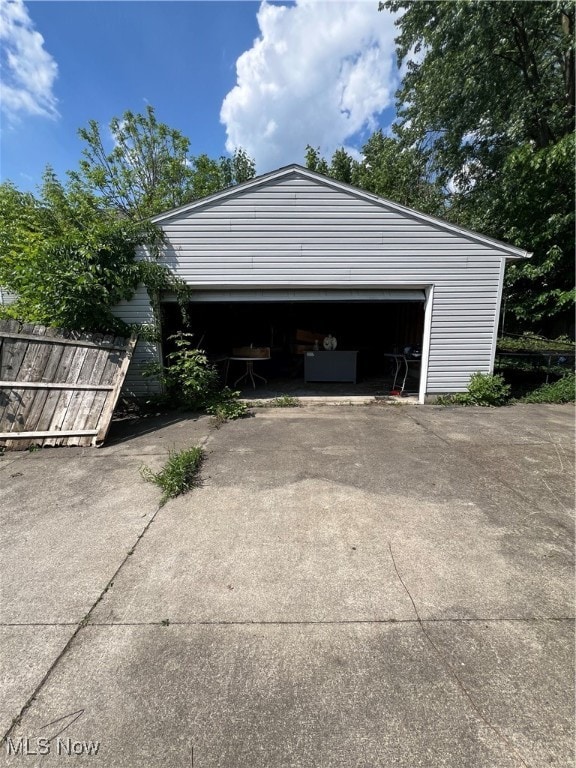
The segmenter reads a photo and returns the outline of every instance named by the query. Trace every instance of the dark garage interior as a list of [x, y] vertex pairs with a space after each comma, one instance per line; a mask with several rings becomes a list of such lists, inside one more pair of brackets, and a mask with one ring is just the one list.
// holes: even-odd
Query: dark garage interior
[[[394, 366], [384, 353], [402, 353], [406, 347], [421, 351], [424, 321], [424, 303], [420, 301], [277, 301], [195, 302], [188, 305], [188, 326], [184, 323], [181, 308], [175, 301], [162, 304], [163, 351], [164, 357], [174, 348], [168, 337], [182, 330], [194, 334], [193, 342], [207, 353], [211, 360], [224, 362], [238, 347], [270, 348], [270, 359], [258, 364], [258, 370], [268, 381], [295, 380], [304, 381], [304, 356], [308, 350], [323, 349], [323, 340], [329, 333], [337, 339], [337, 351], [357, 350], [357, 383], [371, 381], [389, 389]], [[229, 384], [243, 371], [241, 361], [232, 361]], [[419, 371], [411, 372], [410, 391], [416, 391]]]

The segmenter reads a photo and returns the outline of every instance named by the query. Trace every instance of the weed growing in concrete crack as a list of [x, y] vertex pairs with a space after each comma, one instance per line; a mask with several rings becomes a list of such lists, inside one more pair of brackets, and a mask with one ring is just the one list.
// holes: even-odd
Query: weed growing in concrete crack
[[162, 469], [158, 472], [154, 472], [147, 466], [141, 467], [140, 471], [143, 478], [148, 482], [152, 482], [162, 489], [163, 493], [160, 503], [161, 507], [170, 499], [185, 493], [198, 484], [198, 475], [204, 456], [203, 448], [196, 446], [189, 449], [170, 452], [168, 460]]
[[282, 395], [284, 396], [279, 396], [273, 399], [270, 404], [273, 407], [277, 407], [281, 408], [288, 407], [300, 407], [301, 403], [297, 397], [288, 395]]

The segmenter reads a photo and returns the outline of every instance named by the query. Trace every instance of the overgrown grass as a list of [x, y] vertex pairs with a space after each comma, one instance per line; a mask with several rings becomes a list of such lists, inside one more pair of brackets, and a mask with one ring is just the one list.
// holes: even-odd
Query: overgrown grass
[[141, 467], [141, 475], [148, 482], [156, 484], [163, 492], [160, 503], [161, 507], [169, 500], [187, 492], [198, 484], [198, 475], [204, 456], [203, 448], [196, 446], [189, 449], [170, 452], [168, 460], [162, 469], [158, 472], [154, 472], [147, 466]]
[[497, 343], [497, 352], [511, 351], [518, 352], [550, 352], [554, 351], [559, 352], [574, 352], [574, 342], [566, 337], [560, 337], [556, 339], [549, 339], [530, 333], [525, 334], [500, 338]]
[[238, 399], [240, 392], [233, 391], [226, 387], [224, 389], [210, 395], [206, 402], [205, 408], [206, 412], [221, 422], [243, 418], [247, 413], [248, 409], [246, 403]]
[[557, 381], [542, 385], [520, 399], [520, 402], [531, 403], [563, 403], [574, 402], [576, 389], [576, 375], [573, 373], [564, 376]]
[[288, 395], [283, 395], [275, 398], [270, 402], [271, 407], [286, 408], [300, 407], [301, 403], [297, 397]]

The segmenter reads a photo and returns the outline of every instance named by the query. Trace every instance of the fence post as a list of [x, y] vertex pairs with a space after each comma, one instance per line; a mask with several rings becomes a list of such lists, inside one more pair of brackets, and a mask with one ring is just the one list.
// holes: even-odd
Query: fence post
[[135, 333], [132, 333], [127, 346], [124, 358], [116, 373], [114, 384], [114, 388], [110, 393], [107, 399], [101, 415], [101, 426], [99, 431], [93, 440], [93, 445], [101, 444], [105, 440], [112, 418], [113, 413], [129, 366], [138, 337]]

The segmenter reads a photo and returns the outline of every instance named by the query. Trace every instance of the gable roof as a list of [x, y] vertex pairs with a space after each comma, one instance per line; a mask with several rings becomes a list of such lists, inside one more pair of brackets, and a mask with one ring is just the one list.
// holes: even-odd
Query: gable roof
[[527, 251], [455, 225], [433, 216], [425, 214], [345, 183], [336, 180], [303, 167], [297, 164], [292, 164], [252, 179], [244, 183], [232, 187], [152, 217], [151, 221], [156, 224], [162, 224], [168, 220], [204, 207], [216, 202], [230, 198], [265, 185], [270, 182], [289, 177], [303, 177], [381, 206], [448, 232], [491, 247], [500, 251], [508, 258], [529, 258], [532, 254]]

